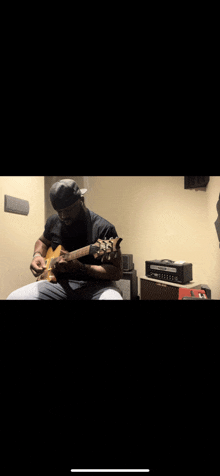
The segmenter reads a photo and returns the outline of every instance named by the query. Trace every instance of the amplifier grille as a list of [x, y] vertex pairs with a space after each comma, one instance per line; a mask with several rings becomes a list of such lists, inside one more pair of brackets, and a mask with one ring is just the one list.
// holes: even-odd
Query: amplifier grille
[[141, 299], [144, 300], [178, 300], [179, 288], [174, 286], [148, 281], [141, 279]]

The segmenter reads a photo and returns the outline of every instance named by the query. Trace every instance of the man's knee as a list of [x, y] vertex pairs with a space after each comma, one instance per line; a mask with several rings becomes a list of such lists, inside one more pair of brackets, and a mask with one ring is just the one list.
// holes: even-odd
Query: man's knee
[[17, 291], [13, 291], [13, 292], [9, 294], [9, 296], [5, 299], [8, 300], [17, 300], [18, 299], [17, 296]]
[[107, 290], [103, 291], [99, 298], [99, 300], [123, 300], [123, 299], [119, 291], [112, 289], [105, 289]]
[[6, 300], [29, 300], [36, 299], [37, 295], [36, 283], [32, 283], [32, 284], [27, 285], [20, 288], [14, 291], [10, 294], [9, 295]]
[[21, 293], [22, 288], [21, 288], [19, 289], [18, 289], [9, 294], [9, 296], [5, 299], [8, 300], [22, 300], [23, 298], [22, 291]]

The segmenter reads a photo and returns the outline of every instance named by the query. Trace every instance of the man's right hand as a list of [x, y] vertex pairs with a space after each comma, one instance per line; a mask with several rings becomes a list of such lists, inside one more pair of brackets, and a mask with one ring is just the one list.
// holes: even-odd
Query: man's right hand
[[37, 277], [43, 272], [46, 267], [45, 260], [42, 256], [36, 256], [32, 261], [30, 267], [31, 270], [34, 276]]

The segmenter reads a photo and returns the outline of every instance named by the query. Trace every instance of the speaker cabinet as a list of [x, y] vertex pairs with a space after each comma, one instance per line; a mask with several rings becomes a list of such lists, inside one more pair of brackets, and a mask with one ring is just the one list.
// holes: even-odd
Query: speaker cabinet
[[123, 270], [126, 271], [130, 271], [134, 269], [133, 256], [133, 254], [122, 254], [123, 264]]
[[141, 300], [178, 300], [179, 288], [163, 283], [150, 281], [146, 281], [142, 279], [141, 280]]
[[141, 300], [178, 300], [179, 296], [179, 288], [185, 288], [190, 289], [196, 287], [194, 282], [189, 283], [185, 285], [172, 283], [163, 281], [155, 280], [147, 277], [143, 277], [140, 279], [141, 289]]
[[125, 300], [134, 300], [138, 298], [138, 285], [137, 272], [134, 268], [132, 271], [127, 271], [129, 272], [123, 271], [123, 276], [121, 280], [117, 281], [117, 285], [120, 289], [122, 292], [124, 301]]

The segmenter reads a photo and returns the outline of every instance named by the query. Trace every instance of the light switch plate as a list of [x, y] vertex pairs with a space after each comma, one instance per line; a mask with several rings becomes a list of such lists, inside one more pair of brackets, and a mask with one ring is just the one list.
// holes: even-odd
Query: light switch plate
[[29, 202], [25, 200], [14, 197], [7, 195], [5, 195], [5, 204], [4, 211], [6, 212], [24, 215], [28, 215], [29, 213]]

